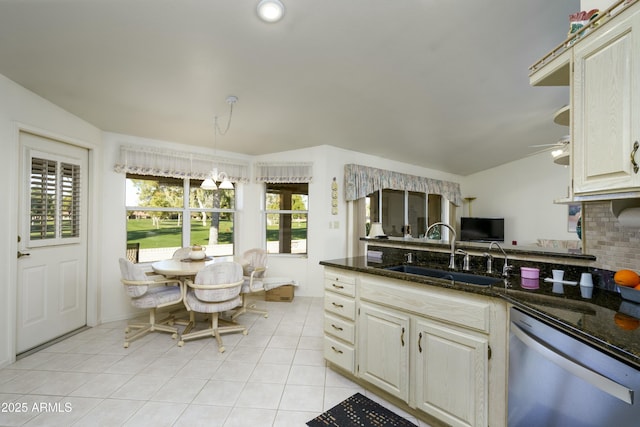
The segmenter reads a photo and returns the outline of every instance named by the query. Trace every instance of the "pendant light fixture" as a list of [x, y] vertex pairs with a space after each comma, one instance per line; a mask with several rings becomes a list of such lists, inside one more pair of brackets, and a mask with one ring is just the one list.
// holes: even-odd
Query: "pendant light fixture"
[[[215, 166], [211, 172], [202, 183], [200, 187], [205, 190], [214, 190], [218, 189], [216, 182], [221, 182], [219, 189], [233, 189], [233, 185], [228, 176], [225, 172], [219, 171]], [[226, 135], [230, 127], [233, 111], [233, 107], [238, 100], [236, 96], [230, 95], [232, 96], [227, 97], [226, 101], [230, 106], [229, 117], [224, 131], [220, 128], [217, 115], [214, 119], [214, 158], [217, 153], [217, 135], [219, 134], [222, 136]]]
[[259, 18], [268, 23], [274, 23], [279, 21], [284, 15], [284, 7], [283, 3], [279, 0], [261, 0], [257, 6], [257, 11]]

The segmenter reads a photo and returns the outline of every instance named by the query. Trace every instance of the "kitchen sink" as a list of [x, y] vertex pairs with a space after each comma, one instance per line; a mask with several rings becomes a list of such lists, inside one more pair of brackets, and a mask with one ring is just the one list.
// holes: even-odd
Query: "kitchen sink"
[[388, 267], [384, 268], [387, 270], [405, 273], [442, 279], [469, 284], [484, 286], [488, 286], [502, 282], [502, 278], [491, 277], [453, 271], [442, 270], [425, 267], [408, 265], [397, 265], [399, 266]]

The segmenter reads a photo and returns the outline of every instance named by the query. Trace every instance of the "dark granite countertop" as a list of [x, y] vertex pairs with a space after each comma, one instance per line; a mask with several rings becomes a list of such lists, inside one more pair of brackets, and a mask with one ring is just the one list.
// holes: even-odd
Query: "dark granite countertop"
[[[504, 249], [506, 253], [512, 256], [536, 256], [589, 261], [593, 261], [597, 258], [592, 255], [582, 253], [581, 250], [556, 248], [549, 248], [534, 246], [511, 245], [511, 244], [500, 243], [500, 246]], [[385, 238], [370, 238], [362, 237], [360, 240], [369, 244], [376, 245], [391, 245], [396, 246], [400, 244], [409, 247], [428, 250], [434, 248], [440, 248], [444, 250], [449, 250], [450, 246], [449, 242], [442, 240], [434, 240], [414, 238], [391, 237]], [[472, 251], [486, 252], [489, 243], [481, 243], [460, 241], [456, 241], [456, 248]]]
[[[510, 277], [505, 287], [503, 282], [499, 285], [487, 286], [467, 285], [452, 281], [385, 270], [386, 264], [371, 262], [363, 256], [358, 257], [321, 261], [321, 265], [397, 279], [425, 285], [441, 287], [493, 297], [499, 297], [533, 316], [544, 320], [561, 330], [579, 339], [603, 350], [621, 361], [640, 369], [640, 316], [640, 305], [629, 301], [623, 300], [618, 292], [594, 287], [592, 299], [585, 299], [581, 297], [579, 286], [563, 285], [564, 294], [552, 293], [553, 284], [545, 282], [542, 276], [539, 281], [539, 289], [532, 290], [520, 286], [520, 276], [515, 274]], [[613, 320], [615, 316], [624, 318], [622, 322]]]

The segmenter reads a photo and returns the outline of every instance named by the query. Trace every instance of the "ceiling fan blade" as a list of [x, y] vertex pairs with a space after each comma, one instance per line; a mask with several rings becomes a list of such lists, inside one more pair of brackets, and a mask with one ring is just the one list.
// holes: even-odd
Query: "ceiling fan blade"
[[558, 142], [556, 143], [545, 144], [533, 145], [529, 145], [530, 148], [551, 147], [557, 147], [565, 145], [563, 144], [565, 143]]
[[535, 145], [531, 145], [529, 146], [530, 148], [551, 147], [562, 147], [570, 143], [570, 135], [566, 135], [562, 137], [555, 143], [552, 143]]

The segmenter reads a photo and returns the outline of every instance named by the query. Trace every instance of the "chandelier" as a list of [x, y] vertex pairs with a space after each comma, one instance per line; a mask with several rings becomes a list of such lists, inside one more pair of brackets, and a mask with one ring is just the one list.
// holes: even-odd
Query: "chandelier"
[[[226, 173], [222, 171], [218, 171], [218, 167], [214, 167], [210, 173], [202, 183], [200, 187], [205, 190], [230, 189], [234, 188], [232, 183]], [[230, 107], [229, 117], [226, 126], [224, 130], [221, 129], [218, 122], [218, 116], [215, 116], [214, 121], [214, 158], [217, 153], [217, 135], [219, 134], [222, 136], [226, 135], [230, 127], [233, 111], [233, 107], [238, 100], [236, 96], [231, 95], [227, 97], [226, 101]], [[216, 184], [216, 182], [221, 182], [219, 188]]]

